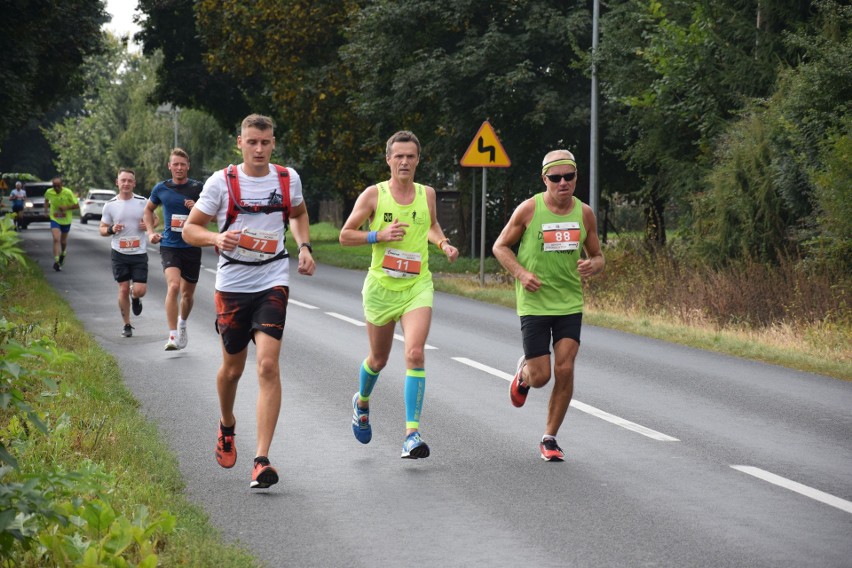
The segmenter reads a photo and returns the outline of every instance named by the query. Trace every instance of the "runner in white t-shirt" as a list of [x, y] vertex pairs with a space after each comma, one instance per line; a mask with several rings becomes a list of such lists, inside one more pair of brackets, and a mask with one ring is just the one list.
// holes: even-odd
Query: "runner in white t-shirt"
[[[120, 169], [115, 185], [119, 188], [119, 194], [104, 205], [100, 226], [100, 235], [111, 237], [113, 275], [118, 285], [118, 302], [124, 325], [122, 337], [131, 337], [133, 328], [130, 322], [130, 310], [137, 316], [142, 312], [141, 298], [145, 296], [147, 289], [148, 262], [147, 249], [146, 226], [143, 217], [147, 199], [133, 193], [136, 183], [134, 170]], [[159, 222], [154, 216], [154, 226]]]
[[[237, 143], [243, 155], [243, 163], [215, 173], [208, 179], [184, 226], [183, 239], [192, 246], [216, 246], [220, 254], [217, 273], [215, 299], [217, 314], [216, 326], [222, 342], [223, 362], [218, 372], [217, 381], [221, 415], [215, 453], [219, 466], [232, 468], [237, 458], [234, 442], [235, 416], [233, 412], [238, 382], [244, 370], [249, 342], [255, 341], [259, 390], [257, 408], [257, 444], [250, 488], [266, 488], [278, 482], [278, 473], [270, 464], [268, 456], [281, 405], [281, 382], [279, 358], [289, 295], [289, 262], [284, 244], [286, 237], [285, 212], [292, 233], [298, 244], [298, 273], [311, 276], [315, 269], [309, 237], [309, 220], [298, 173], [290, 168], [279, 168], [269, 163], [275, 144], [273, 121], [269, 117], [253, 114], [243, 120]], [[207, 226], [215, 218], [221, 232], [208, 231]]]

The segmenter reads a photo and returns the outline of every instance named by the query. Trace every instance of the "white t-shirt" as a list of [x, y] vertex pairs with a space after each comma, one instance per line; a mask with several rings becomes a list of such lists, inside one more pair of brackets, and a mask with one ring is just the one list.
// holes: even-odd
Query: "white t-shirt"
[[[278, 210], [270, 213], [239, 213], [227, 230], [240, 229], [244, 231], [240, 246], [231, 251], [220, 251], [215, 287], [217, 291], [246, 293], [267, 290], [275, 286], [287, 286], [289, 282], [289, 259], [285, 258], [259, 265], [228, 264], [222, 253], [233, 259], [252, 262], [272, 256], [282, 251], [286, 239], [282, 212]], [[270, 163], [269, 174], [263, 177], [250, 177], [244, 173], [241, 165], [237, 167], [240, 190], [240, 205], [244, 207], [260, 206], [281, 203], [281, 189], [276, 168]], [[195, 207], [206, 214], [215, 216], [220, 230], [225, 224], [229, 202], [228, 189], [223, 170], [218, 170], [207, 180]], [[290, 192], [291, 210], [303, 202], [301, 179], [295, 169], [287, 168], [290, 178]], [[252, 244], [263, 241], [263, 252], [251, 250]]]
[[111, 199], [104, 205], [102, 215], [102, 222], [111, 225], [118, 223], [124, 225], [124, 228], [113, 235], [111, 242], [112, 249], [124, 254], [144, 254], [147, 250], [147, 240], [146, 231], [140, 228], [140, 224], [147, 202], [146, 198], [134, 193], [130, 199], [121, 199], [119, 195]]

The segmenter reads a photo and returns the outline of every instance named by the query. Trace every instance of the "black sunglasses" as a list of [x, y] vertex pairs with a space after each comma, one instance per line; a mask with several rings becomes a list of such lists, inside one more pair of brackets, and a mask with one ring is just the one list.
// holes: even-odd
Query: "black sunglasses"
[[554, 183], [560, 183], [563, 178], [569, 182], [573, 180], [576, 176], [576, 172], [570, 172], [565, 174], [546, 174], [545, 177], [550, 181]]

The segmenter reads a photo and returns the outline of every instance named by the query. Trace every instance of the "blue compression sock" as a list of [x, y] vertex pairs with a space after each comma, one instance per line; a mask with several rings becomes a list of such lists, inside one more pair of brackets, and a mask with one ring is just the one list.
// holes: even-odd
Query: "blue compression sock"
[[367, 360], [365, 358], [360, 369], [359, 386], [359, 398], [363, 401], [369, 400], [371, 393], [378, 378], [379, 374], [378, 372], [374, 372], [367, 364]]
[[419, 422], [422, 409], [425, 387], [425, 369], [408, 369], [406, 373], [404, 391], [404, 395], [406, 414], [406, 429], [419, 429]]

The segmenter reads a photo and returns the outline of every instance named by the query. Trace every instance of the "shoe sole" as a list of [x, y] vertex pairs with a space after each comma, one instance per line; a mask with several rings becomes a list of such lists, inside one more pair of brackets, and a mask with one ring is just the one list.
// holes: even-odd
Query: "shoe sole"
[[177, 345], [173, 344], [166, 344], [165, 348], [163, 349], [166, 351], [176, 351], [180, 349]]
[[367, 429], [361, 429], [360, 425], [360, 421], [357, 416], [355, 408], [357, 407], [357, 401], [358, 393], [353, 394], [353, 409], [352, 424], [353, 434], [358, 441], [363, 444], [367, 444], [371, 441], [372, 433], [371, 425], [369, 425]]
[[421, 459], [426, 458], [430, 456], [430, 448], [425, 443], [413, 449], [407, 453], [403, 453], [401, 457], [403, 459]]
[[564, 461], [564, 457], [557, 457], [555, 456], [551, 457], [547, 457], [543, 455], [541, 455], [541, 459], [545, 461], [552, 462], [562, 462]]
[[255, 489], [264, 489], [278, 483], [279, 479], [277, 472], [271, 469], [261, 472], [256, 479], [253, 479], [250, 484], [250, 488]]

